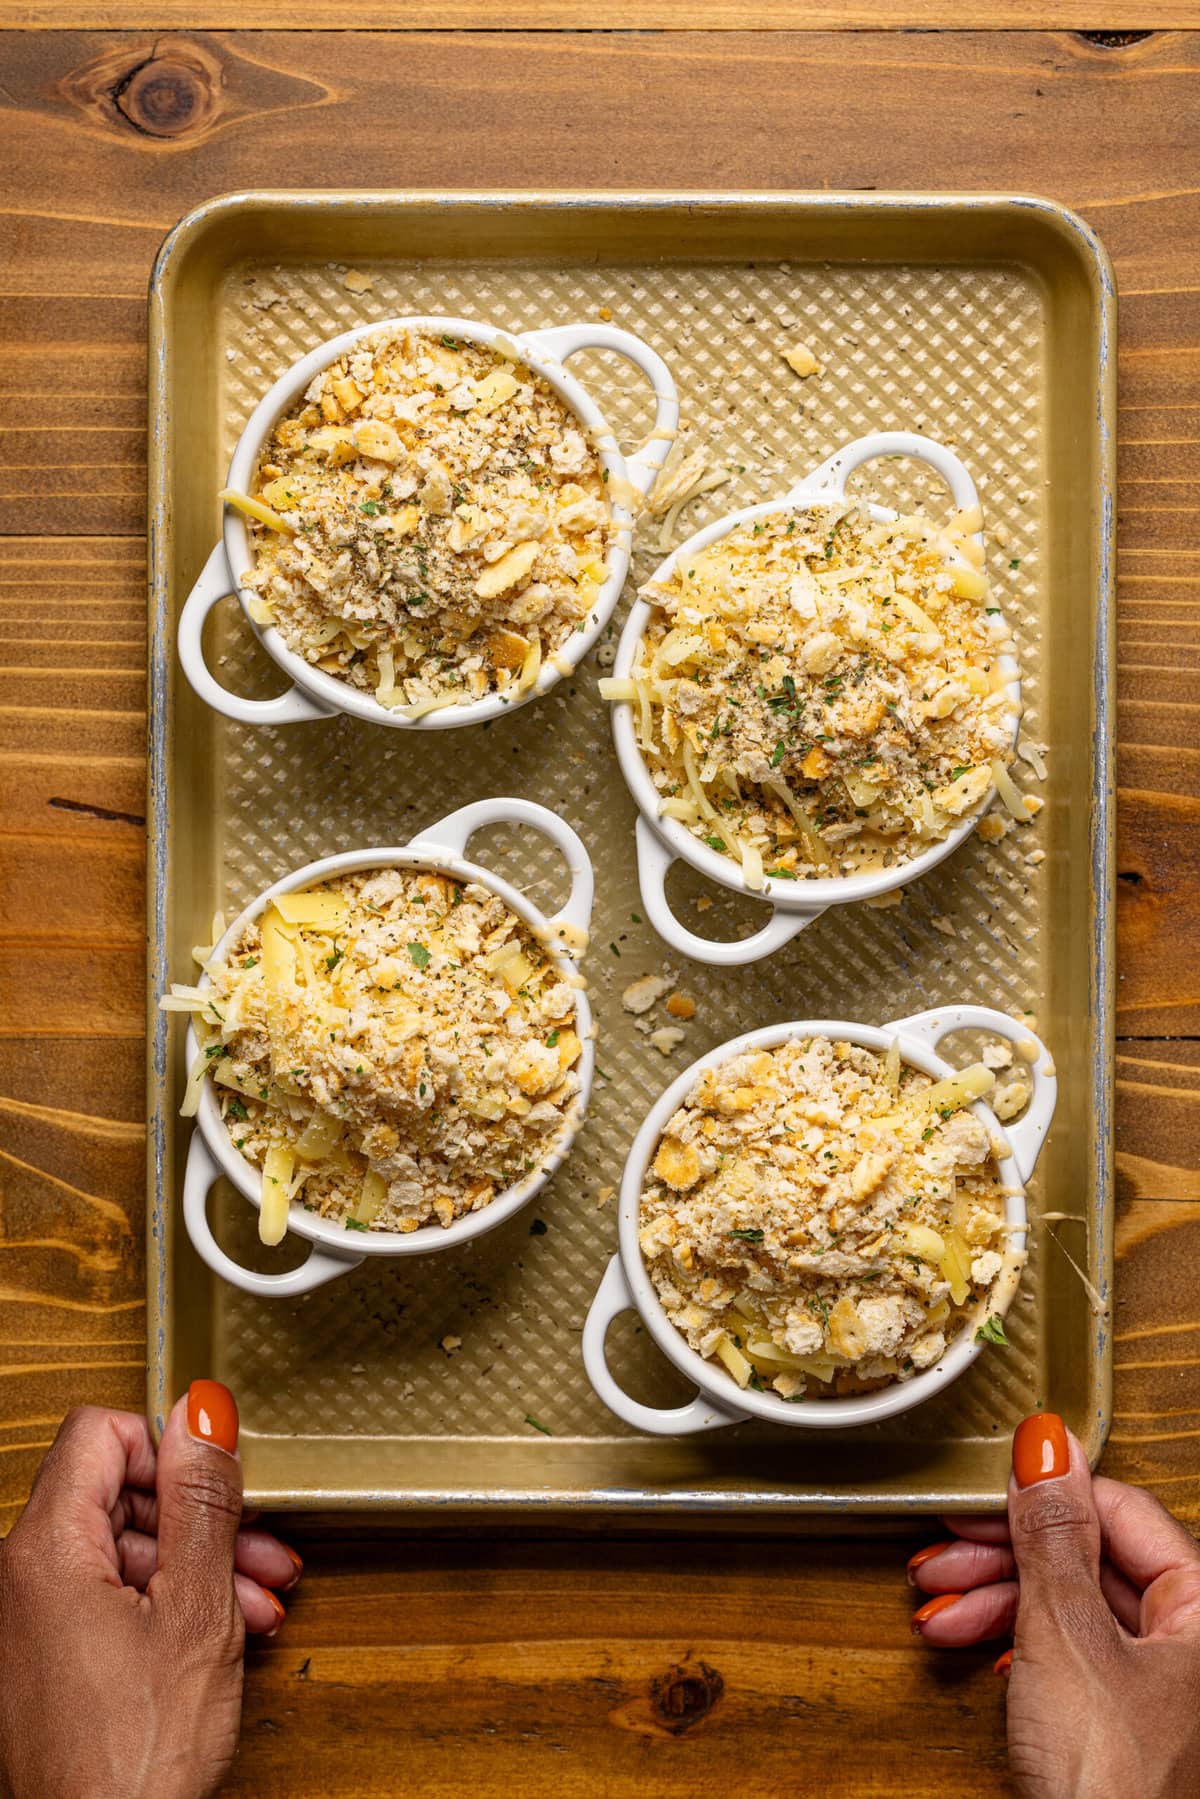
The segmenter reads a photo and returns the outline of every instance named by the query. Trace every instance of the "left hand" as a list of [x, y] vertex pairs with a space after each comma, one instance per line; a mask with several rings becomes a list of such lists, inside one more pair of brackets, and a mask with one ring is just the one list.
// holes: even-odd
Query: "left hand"
[[197, 1381], [174, 1408], [157, 1452], [145, 1418], [124, 1412], [82, 1407], [68, 1415], [39, 1472], [27, 1506], [0, 1550], [0, 1791], [24, 1799], [203, 1799], [223, 1779], [239, 1739], [244, 1632], [274, 1635], [285, 1613], [273, 1590], [294, 1587], [302, 1569], [298, 1556], [266, 1531], [242, 1528], [242, 1482], [234, 1398], [219, 1382]]

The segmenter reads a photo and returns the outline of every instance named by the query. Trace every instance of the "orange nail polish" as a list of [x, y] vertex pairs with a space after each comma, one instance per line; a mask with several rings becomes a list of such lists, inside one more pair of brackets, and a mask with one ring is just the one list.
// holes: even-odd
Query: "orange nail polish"
[[293, 1564], [295, 1571], [284, 1590], [290, 1590], [298, 1582], [302, 1575], [304, 1566], [301, 1557], [289, 1546], [285, 1544], [282, 1546]]
[[276, 1614], [276, 1619], [270, 1629], [259, 1633], [264, 1638], [273, 1638], [278, 1632], [286, 1618], [286, 1610], [274, 1593], [264, 1588], [263, 1591], [265, 1596], [270, 1602]]
[[1059, 1415], [1048, 1412], [1034, 1414], [1022, 1421], [1014, 1434], [1012, 1457], [1013, 1472], [1018, 1486], [1023, 1489], [1042, 1481], [1059, 1478], [1068, 1472], [1070, 1465], [1070, 1451], [1065, 1425]]
[[951, 1546], [951, 1539], [927, 1546], [914, 1554], [908, 1561], [906, 1566], [909, 1585], [915, 1584], [913, 1578], [916, 1570], [926, 1563], [934, 1559]]
[[943, 1594], [931, 1599], [916, 1611], [911, 1622], [911, 1628], [914, 1634], [920, 1635], [923, 1625], [936, 1615], [956, 1604], [964, 1596], [960, 1594]]
[[232, 1393], [221, 1382], [200, 1378], [190, 1384], [187, 1399], [187, 1423], [189, 1432], [194, 1439], [212, 1444], [230, 1454], [237, 1451], [239, 1428], [238, 1409]]
[[995, 1662], [993, 1671], [996, 1676], [1007, 1676], [1011, 1671], [1013, 1659], [1013, 1650], [1010, 1648], [1001, 1655]]

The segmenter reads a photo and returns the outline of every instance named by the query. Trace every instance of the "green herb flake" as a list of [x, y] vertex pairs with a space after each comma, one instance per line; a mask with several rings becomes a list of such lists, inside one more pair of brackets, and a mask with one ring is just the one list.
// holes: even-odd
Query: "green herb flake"
[[526, 1414], [524, 1420], [531, 1427], [543, 1434], [549, 1437], [553, 1434], [549, 1428], [530, 1414]]
[[248, 970], [258, 965], [259, 959], [257, 956], [252, 956], [243, 961], [242, 968]]
[[240, 1099], [234, 1098], [229, 1101], [227, 1108], [227, 1116], [243, 1121], [247, 1120], [249, 1115], [247, 1109]]
[[995, 1315], [990, 1315], [982, 1325], [975, 1331], [975, 1340], [978, 1342], [1007, 1345], [1008, 1341], [1002, 1319]]
[[426, 969], [431, 959], [431, 953], [427, 947], [418, 942], [410, 942], [407, 947], [410, 958], [416, 967], [422, 971]]
[[556, 1029], [549, 1034], [545, 1040], [545, 1046], [549, 1048], [555, 1047], [559, 1040], [559, 1031]]
[[726, 844], [724, 840], [715, 835], [710, 835], [705, 838], [706, 844], [715, 851], [723, 853], [726, 849]]
[[764, 1231], [760, 1228], [736, 1228], [730, 1230], [727, 1234], [732, 1237], [751, 1244], [761, 1244], [764, 1239]]
[[345, 1228], [348, 1230], [367, 1231], [369, 1226], [364, 1222], [352, 1216], [348, 1216], [344, 1221]]
[[783, 760], [786, 753], [786, 745], [781, 739], [775, 746], [772, 758], [772, 767], [778, 767]]
[[460, 347], [458, 340], [443, 333], [440, 340], [442, 345], [445, 347], [456, 350]]

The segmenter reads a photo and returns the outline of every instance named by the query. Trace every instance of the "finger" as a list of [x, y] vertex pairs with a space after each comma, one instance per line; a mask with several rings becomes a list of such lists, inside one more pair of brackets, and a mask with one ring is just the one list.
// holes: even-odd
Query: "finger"
[[979, 1588], [962, 1596], [947, 1596], [929, 1601], [914, 1614], [911, 1628], [926, 1642], [935, 1648], [961, 1648], [1010, 1634], [1016, 1621], [1019, 1591], [1016, 1582], [1006, 1581]]
[[1117, 1626], [1100, 1590], [1100, 1525], [1092, 1494], [1092, 1478], [1085, 1454], [1056, 1413], [1038, 1413], [1024, 1420], [1013, 1437], [1013, 1471], [1009, 1487], [1009, 1522], [1022, 1595], [1015, 1638], [1020, 1659], [1047, 1662], [1068, 1648], [1093, 1660], [1119, 1645]]
[[1101, 1590], [1111, 1610], [1123, 1628], [1135, 1636], [1140, 1635], [1142, 1595], [1127, 1578], [1108, 1563], [1102, 1561], [1099, 1573]]
[[234, 1550], [242, 1509], [242, 1473], [237, 1451], [238, 1423], [236, 1405], [228, 1389], [216, 1381], [198, 1380], [172, 1410], [159, 1447], [157, 1477], [157, 1534], [159, 1567], [150, 1589], [152, 1598], [181, 1605], [190, 1613], [202, 1612], [208, 1624], [228, 1623], [233, 1615]]
[[1140, 1617], [1141, 1636], [1182, 1636], [1200, 1642], [1200, 1569], [1180, 1567], [1168, 1570], [1157, 1578], [1141, 1596]]
[[1166, 1571], [1179, 1567], [1200, 1567], [1200, 1547], [1189, 1533], [1150, 1492], [1099, 1476], [1092, 1483], [1105, 1553], [1110, 1561], [1140, 1588], [1145, 1588]]
[[[248, 1632], [273, 1635], [285, 1616], [283, 1605], [258, 1582], [247, 1574], [235, 1573], [234, 1589]], [[157, 1539], [129, 1529], [116, 1539], [125, 1585], [145, 1591], [157, 1569]]]
[[282, 1603], [269, 1591], [247, 1576], [239, 1573], [234, 1576], [235, 1593], [248, 1633], [270, 1637], [275, 1635], [287, 1615]]
[[[239, 1531], [235, 1542], [234, 1569], [260, 1586], [289, 1592], [298, 1582], [302, 1572], [302, 1563], [294, 1551], [266, 1533]], [[123, 1581], [143, 1591], [158, 1567], [158, 1544], [154, 1533], [128, 1526], [115, 1539]]]
[[112, 1578], [118, 1572], [109, 1515], [123, 1486], [128, 1483], [154, 1479], [155, 1448], [144, 1416], [96, 1407], [81, 1407], [68, 1413], [37, 1475], [22, 1522], [25, 1530], [54, 1522], [67, 1526], [57, 1536], [68, 1554], [77, 1553], [85, 1564]]
[[[295, 1585], [303, 1571], [303, 1562], [297, 1553], [270, 1532], [246, 1527], [245, 1520], [251, 1515], [243, 1512], [243, 1524], [236, 1534], [234, 1566], [262, 1585], [286, 1590]], [[158, 1529], [158, 1505], [156, 1496], [135, 1490], [124, 1490], [110, 1514], [115, 1538], [124, 1532], [132, 1531], [154, 1538]]]
[[955, 1536], [978, 1543], [1008, 1545], [1011, 1539], [1007, 1516], [998, 1518], [968, 1515], [945, 1515], [941, 1521]]
[[995, 1545], [981, 1544], [960, 1540], [933, 1547], [936, 1553], [920, 1552], [908, 1563], [909, 1583], [930, 1594], [961, 1593], [992, 1582], [1012, 1579], [1016, 1563], [1010, 1549]]

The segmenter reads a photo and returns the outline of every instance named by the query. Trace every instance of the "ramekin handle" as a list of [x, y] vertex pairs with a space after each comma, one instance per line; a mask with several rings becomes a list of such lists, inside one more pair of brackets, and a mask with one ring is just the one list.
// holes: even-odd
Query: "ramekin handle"
[[480, 829], [495, 823], [520, 823], [530, 826], [554, 844], [566, 862], [571, 883], [568, 899], [563, 907], [546, 921], [552, 936], [557, 937], [563, 953], [578, 958], [586, 947], [594, 897], [594, 875], [590, 858], [578, 834], [556, 814], [541, 805], [521, 799], [500, 797], [469, 804], [424, 830], [406, 846], [435, 856], [442, 854], [464, 857], [470, 838]]
[[780, 949], [824, 911], [820, 906], [804, 912], [775, 911], [767, 924], [749, 937], [731, 942], [719, 942], [698, 936], [678, 921], [666, 897], [665, 882], [670, 867], [678, 859], [643, 817], [637, 818], [636, 840], [639, 887], [650, 923], [667, 944], [698, 961], [715, 966], [738, 966], [754, 962]]
[[1029, 1064], [1033, 1089], [1024, 1115], [1018, 1122], [1001, 1124], [1022, 1183], [1031, 1178], [1056, 1109], [1058, 1083], [1053, 1061], [1042, 1040], [1026, 1025], [995, 1009], [970, 1005], [936, 1007], [883, 1028], [919, 1038], [936, 1052], [938, 1044], [950, 1033], [962, 1029], [978, 1029], [997, 1035], [1014, 1044], [1034, 1044], [1038, 1054]]
[[788, 501], [810, 496], [816, 491], [844, 497], [849, 476], [866, 462], [885, 456], [904, 456], [923, 461], [944, 478], [957, 506], [963, 510], [979, 504], [978, 492], [969, 470], [955, 453], [937, 441], [918, 434], [896, 431], [870, 433], [845, 445], [805, 477], [787, 494]]
[[236, 591], [229, 577], [228, 562], [223, 543], [217, 544], [191, 591], [181, 613], [178, 629], [178, 654], [183, 670], [197, 695], [216, 711], [239, 722], [250, 724], [281, 724], [333, 717], [333, 711], [294, 686], [271, 700], [252, 700], [235, 695], [217, 681], [205, 662], [202, 644], [203, 626], [213, 606]]
[[[655, 421], [651, 433], [625, 461], [628, 480], [643, 496], [649, 492], [675, 440], [679, 411], [677, 388], [665, 361], [638, 336], [618, 328], [586, 321], [524, 334], [524, 342], [562, 362], [582, 350], [604, 348], [618, 353], [639, 368], [652, 385], [655, 401]], [[614, 510], [628, 512], [613, 495]]]
[[702, 1394], [685, 1406], [668, 1409], [653, 1408], [631, 1399], [617, 1383], [608, 1368], [605, 1347], [608, 1329], [617, 1316], [636, 1307], [618, 1255], [612, 1257], [591, 1305], [582, 1334], [582, 1355], [587, 1375], [596, 1393], [613, 1413], [624, 1422], [652, 1435], [679, 1436], [720, 1428], [743, 1420], [749, 1415], [734, 1408], [720, 1408]]
[[264, 1297], [288, 1297], [307, 1292], [357, 1267], [364, 1258], [352, 1254], [342, 1255], [314, 1246], [304, 1264], [282, 1274], [264, 1274], [245, 1269], [219, 1247], [206, 1217], [209, 1194], [221, 1171], [198, 1130], [190, 1140], [184, 1183], [183, 1214], [188, 1236], [203, 1261], [215, 1273], [240, 1290]]

